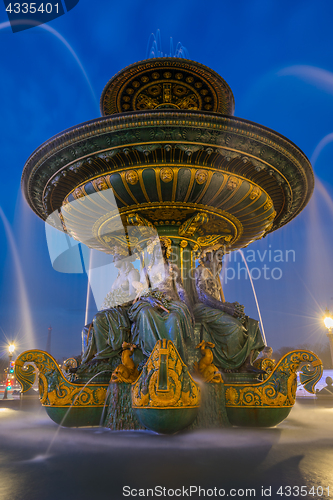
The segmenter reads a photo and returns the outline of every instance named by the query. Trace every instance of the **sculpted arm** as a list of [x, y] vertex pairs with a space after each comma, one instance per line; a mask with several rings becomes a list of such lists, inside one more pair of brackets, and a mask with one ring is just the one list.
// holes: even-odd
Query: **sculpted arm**
[[218, 309], [237, 318], [241, 319], [245, 319], [244, 310], [244, 306], [241, 306], [238, 302], [231, 303], [227, 302], [223, 302], [213, 297], [209, 292], [207, 285], [207, 281], [205, 278], [201, 269], [197, 267], [195, 275], [196, 289], [198, 297], [199, 302], [204, 304], [215, 309]]

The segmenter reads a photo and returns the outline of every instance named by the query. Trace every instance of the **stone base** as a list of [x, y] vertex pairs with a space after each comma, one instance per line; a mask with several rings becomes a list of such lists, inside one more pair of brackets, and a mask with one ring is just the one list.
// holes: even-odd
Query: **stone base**
[[131, 384], [121, 383], [112, 383], [109, 385], [106, 415], [104, 422], [104, 427], [114, 430], [145, 430], [145, 428], [137, 419], [132, 408], [131, 397]]

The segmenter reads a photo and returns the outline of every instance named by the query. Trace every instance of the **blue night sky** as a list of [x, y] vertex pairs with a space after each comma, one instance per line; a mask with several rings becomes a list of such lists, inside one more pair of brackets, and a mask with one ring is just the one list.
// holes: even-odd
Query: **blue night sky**
[[[211, 67], [228, 82], [235, 96], [235, 115], [264, 125], [284, 135], [300, 147], [313, 162], [317, 182], [313, 198], [300, 216], [285, 227], [248, 247], [245, 252], [250, 268], [259, 268], [262, 277], [254, 280], [268, 344], [275, 348], [287, 345], [293, 347], [302, 343], [325, 342], [326, 336], [321, 321], [322, 310], [327, 306], [333, 309], [332, 262], [333, 183], [331, 172], [333, 153], [333, 5], [326, 1], [242, 0], [237, 2], [222, 0], [199, 2], [195, 0], [149, 2], [129, 0], [125, 2], [81, 0], [73, 10], [48, 24], [13, 34], [8, 24], [4, 5], [0, 5], [1, 194], [0, 249], [1, 268], [0, 289], [0, 349], [4, 354], [7, 341], [15, 340], [20, 351], [33, 347], [45, 349], [48, 326], [52, 325], [52, 354], [59, 358], [80, 354], [80, 330], [84, 324], [88, 277], [84, 274], [67, 274], [56, 272], [52, 267], [46, 242], [45, 225], [28, 207], [20, 191], [21, 174], [26, 160], [39, 145], [62, 130], [99, 116], [99, 97], [107, 81], [125, 66], [145, 58], [149, 35], [160, 28], [164, 51], [168, 53], [169, 37], [173, 36], [174, 46], [179, 40], [188, 49], [189, 58]], [[239, 254], [236, 262], [229, 263], [223, 274], [226, 300], [242, 302], [248, 315], [259, 318], [250, 284], [242, 270], [238, 279], [228, 279], [234, 269], [237, 278], [238, 266], [243, 267]], [[97, 311], [91, 299], [88, 319]], [[264, 278], [262, 270], [264, 265], [270, 268]], [[273, 261], [278, 254], [285, 262]]]

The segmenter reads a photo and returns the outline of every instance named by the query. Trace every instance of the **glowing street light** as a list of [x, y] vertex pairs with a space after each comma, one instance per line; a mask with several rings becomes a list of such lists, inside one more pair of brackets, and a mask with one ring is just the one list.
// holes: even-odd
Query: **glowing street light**
[[10, 344], [8, 347], [9, 357], [9, 366], [7, 371], [7, 375], [5, 385], [5, 389], [3, 399], [8, 399], [8, 388], [10, 384], [10, 380], [9, 376], [11, 368], [11, 363], [13, 355], [15, 349], [15, 345], [14, 344]]
[[325, 310], [325, 314], [323, 318], [324, 324], [328, 331], [327, 332], [327, 336], [329, 340], [331, 356], [332, 366], [333, 366], [333, 318], [327, 307]]

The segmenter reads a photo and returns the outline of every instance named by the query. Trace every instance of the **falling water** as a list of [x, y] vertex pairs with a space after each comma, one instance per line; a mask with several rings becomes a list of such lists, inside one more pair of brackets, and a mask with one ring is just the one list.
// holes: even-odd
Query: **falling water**
[[266, 339], [264, 327], [262, 319], [258, 301], [255, 289], [250, 271], [245, 257], [241, 249], [237, 251], [241, 254], [244, 263], [246, 267], [252, 288], [255, 301], [259, 317], [260, 324], [261, 326], [261, 330], [263, 338], [265, 344], [267, 344]]
[[91, 280], [91, 276], [92, 262], [93, 253], [90, 249], [89, 254], [89, 265], [87, 271], [88, 278], [87, 287], [86, 303], [85, 314], [85, 320], [84, 324], [87, 325], [88, 321], [89, 300], [90, 298], [90, 288], [91, 288], [90, 284]]
[[332, 295], [332, 242], [331, 230], [333, 219], [333, 200], [322, 182], [316, 177], [316, 186], [313, 198], [310, 207], [308, 221], [308, 268], [307, 273], [310, 280], [310, 291], [321, 305], [322, 310]]
[[0, 23], [0, 30], [11, 27], [11, 25], [30, 24], [36, 28], [40, 28], [52, 34], [53, 35], [64, 44], [74, 58], [81, 70], [88, 85], [94, 101], [99, 111], [99, 103], [87, 74], [79, 58], [71, 46], [67, 41], [60, 33], [50, 26], [46, 24], [39, 24], [32, 20], [21, 20], [17, 19], [19, 20], [11, 21], [11, 23], [8, 21]]
[[328, 134], [319, 142], [314, 151], [312, 155], [310, 160], [313, 168], [320, 154], [325, 147], [327, 145], [333, 141], [333, 133], [329, 133], [331, 134]]
[[32, 323], [25, 282], [23, 273], [18, 252], [12, 230], [8, 221], [1, 207], [0, 208], [0, 217], [4, 225], [5, 230], [7, 238], [9, 242], [12, 253], [14, 260], [15, 267], [19, 288], [20, 297], [21, 309], [23, 316], [23, 321], [25, 332], [27, 336], [28, 340], [28, 349], [34, 348], [34, 339]]
[[100, 427], [102, 428], [104, 423], [105, 417], [105, 412], [107, 404], [109, 404], [109, 398], [111, 386], [111, 384], [109, 384], [106, 395], [104, 404], [103, 409], [101, 416], [100, 423]]
[[113, 370], [105, 370], [103, 371], [98, 373], [93, 376], [82, 388], [79, 392], [74, 398], [70, 406], [66, 412], [53, 437], [45, 453], [45, 459], [48, 456], [52, 446], [65, 420], [73, 406], [82, 392], [93, 379], [98, 376], [102, 374], [103, 373], [110, 372]]

